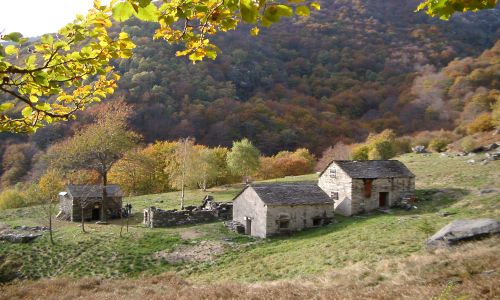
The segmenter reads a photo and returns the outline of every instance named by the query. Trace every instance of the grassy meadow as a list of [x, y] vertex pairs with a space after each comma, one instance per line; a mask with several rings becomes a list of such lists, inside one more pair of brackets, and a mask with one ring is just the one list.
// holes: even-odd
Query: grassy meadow
[[[156, 229], [145, 228], [142, 224], [142, 209], [152, 205], [166, 210], [179, 207], [179, 192], [129, 197], [123, 201], [132, 203], [134, 214], [130, 221], [129, 230], [120, 238], [120, 220], [115, 220], [109, 225], [85, 224], [89, 233], [82, 233], [79, 223], [56, 222], [55, 246], [49, 244], [47, 234], [30, 244], [12, 244], [0, 241], [0, 278], [4, 281], [15, 279], [68, 278], [87, 278], [140, 280], [161, 274], [176, 274], [176, 279], [207, 284], [230, 282], [240, 284], [279, 280], [309, 280], [336, 270], [345, 270], [362, 264], [372, 285], [379, 285], [390, 279], [386, 276], [371, 276], [383, 261], [394, 265], [415, 257], [433, 255], [424, 249], [423, 242], [430, 234], [455, 219], [485, 217], [498, 219], [500, 215], [500, 162], [496, 161], [484, 165], [466, 163], [472, 157], [447, 157], [436, 154], [409, 154], [397, 158], [408, 166], [417, 176], [417, 209], [409, 211], [394, 209], [388, 214], [376, 213], [348, 218], [337, 216], [338, 222], [321, 228], [307, 230], [290, 236], [265, 239], [255, 239], [230, 232], [219, 222], [198, 225]], [[207, 242], [224, 242], [225, 252], [208, 261], [171, 263], [154, 255], [160, 251], [167, 252], [202, 245]], [[0, 227], [22, 225], [45, 225], [38, 206], [0, 211]], [[186, 198], [187, 205], [198, 205], [205, 194], [212, 194], [217, 201], [229, 201], [241, 190], [242, 184], [215, 188], [206, 192], [188, 191]], [[276, 181], [310, 181], [316, 179], [316, 174], [282, 179]], [[499, 253], [498, 243], [489, 243], [488, 253]], [[445, 211], [452, 214], [443, 218], [439, 213]], [[465, 273], [452, 276], [473, 276]], [[473, 274], [483, 271], [474, 269]]]

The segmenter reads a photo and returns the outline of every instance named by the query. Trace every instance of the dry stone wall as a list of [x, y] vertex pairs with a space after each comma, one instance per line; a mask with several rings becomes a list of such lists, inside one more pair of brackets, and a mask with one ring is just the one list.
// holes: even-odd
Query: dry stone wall
[[162, 210], [155, 207], [151, 207], [144, 210], [144, 225], [145, 225], [151, 228], [164, 227], [168, 227], [204, 223], [221, 220], [222, 221], [230, 220], [232, 217], [232, 203], [219, 203], [209, 199], [205, 199], [200, 207], [189, 207], [189, 209], [181, 210]]

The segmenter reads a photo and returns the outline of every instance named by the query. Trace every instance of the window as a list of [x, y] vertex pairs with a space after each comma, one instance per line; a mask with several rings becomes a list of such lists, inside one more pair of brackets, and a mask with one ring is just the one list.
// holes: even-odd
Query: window
[[330, 170], [330, 177], [332, 178], [336, 178], [336, 170], [337, 169], [333, 168], [331, 169]]
[[339, 198], [338, 192], [331, 192], [331, 195], [330, 196], [332, 200], [338, 200]]
[[313, 226], [320, 226], [322, 222], [322, 219], [320, 218], [316, 218], [312, 219], [313, 222]]
[[279, 223], [279, 229], [288, 229], [289, 227], [289, 220], [280, 220]]

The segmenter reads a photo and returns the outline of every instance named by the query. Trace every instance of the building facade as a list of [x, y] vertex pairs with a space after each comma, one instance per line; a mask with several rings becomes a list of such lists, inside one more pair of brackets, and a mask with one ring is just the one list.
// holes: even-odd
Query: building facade
[[245, 234], [263, 238], [275, 235], [280, 235], [302, 230], [306, 228], [317, 227], [330, 223], [333, 219], [334, 215], [332, 199], [314, 183], [280, 183], [278, 184], [264, 184], [250, 185], [243, 189], [233, 200], [233, 220], [243, 225], [245, 229]]
[[[103, 189], [101, 185], [67, 185], [65, 190], [59, 193], [60, 205], [60, 211], [58, 215], [59, 219], [74, 221], [81, 221], [83, 216], [84, 221], [100, 220], [103, 212], [102, 207], [103, 203], [102, 199]], [[121, 212], [123, 193], [118, 185], [106, 185], [106, 201], [104, 207], [105, 214], [107, 219], [119, 217]]]
[[388, 208], [405, 198], [411, 198], [414, 196], [415, 184], [415, 176], [404, 164], [399, 161], [393, 160], [368, 160], [364, 161], [333, 161], [320, 175], [318, 182], [319, 187], [334, 200], [335, 212], [342, 215], [347, 216], [379, 209], [383, 209]]

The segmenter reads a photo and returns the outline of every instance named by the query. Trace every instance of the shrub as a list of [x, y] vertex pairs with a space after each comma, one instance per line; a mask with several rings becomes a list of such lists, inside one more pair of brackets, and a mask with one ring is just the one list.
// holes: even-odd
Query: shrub
[[471, 152], [475, 147], [476, 149], [476, 143], [474, 139], [472, 137], [468, 136], [464, 138], [463, 139], [461, 143], [462, 150], [465, 152]]
[[490, 114], [488, 113], [483, 113], [477, 117], [471, 122], [467, 125], [467, 133], [469, 134], [473, 134], [479, 132], [484, 132], [492, 130], [495, 128], [493, 121]]
[[367, 146], [365, 145], [362, 145], [355, 147], [352, 152], [352, 159], [355, 160], [367, 160], [369, 155], [368, 154], [370, 150], [371, 149]]
[[403, 138], [399, 138], [394, 141], [394, 148], [397, 155], [401, 154], [410, 153], [412, 152], [411, 147], [411, 142], [410, 138], [406, 137], [401, 137]]
[[29, 202], [25, 193], [19, 190], [19, 188], [8, 188], [3, 190], [0, 194], [0, 210], [8, 209], [13, 208], [17, 208], [27, 206], [28, 202]]
[[429, 148], [434, 151], [437, 152], [441, 152], [445, 151], [447, 146], [450, 142], [449, 140], [442, 138], [436, 138], [432, 140], [431, 141], [429, 144]]

